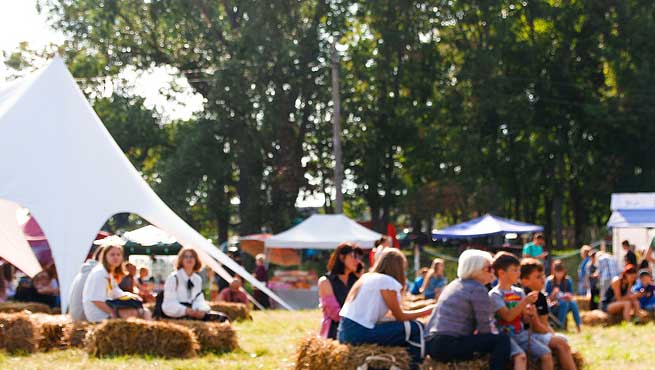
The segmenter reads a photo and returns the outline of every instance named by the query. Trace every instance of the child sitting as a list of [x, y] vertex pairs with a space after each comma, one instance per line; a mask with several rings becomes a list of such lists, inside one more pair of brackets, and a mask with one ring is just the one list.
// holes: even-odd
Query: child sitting
[[547, 344], [550, 349], [555, 351], [563, 370], [575, 370], [576, 366], [566, 337], [560, 334], [556, 334], [548, 322], [549, 308], [546, 296], [542, 291], [544, 287], [544, 268], [540, 261], [532, 258], [526, 258], [521, 261], [520, 269], [521, 283], [526, 294], [528, 294], [533, 291], [540, 292], [535, 304], [537, 315], [530, 323], [530, 327], [533, 331], [532, 338], [536, 338], [542, 342]]
[[525, 352], [537, 359], [539, 359], [543, 370], [552, 370], [554, 365], [550, 349], [547, 344], [536, 338], [532, 338], [524, 327], [522, 316], [532, 316], [536, 315], [534, 304], [539, 296], [539, 291], [532, 291], [526, 296], [522, 289], [512, 286], [519, 282], [520, 270], [520, 263], [517, 257], [507, 252], [499, 252], [494, 259], [492, 265], [498, 279], [498, 285], [489, 292], [492, 303], [492, 309], [495, 313], [496, 326], [498, 330], [510, 336], [511, 353], [515, 369], [525, 369], [526, 357]]
[[444, 260], [436, 257], [433, 261], [430, 269], [427, 273], [424, 279], [422, 286], [420, 290], [424, 295], [425, 299], [438, 299], [440, 294], [444, 287], [448, 284], [448, 280], [444, 275]]
[[643, 269], [639, 271], [639, 278], [635, 284], [632, 288], [632, 292], [640, 295], [639, 300], [640, 308], [651, 312], [655, 311], [655, 286], [652, 279], [651, 273], [647, 269]]
[[566, 330], [566, 323], [568, 311], [572, 313], [576, 326], [577, 331], [580, 332], [581, 320], [577, 303], [573, 299], [573, 285], [570, 277], [566, 273], [566, 268], [561, 260], [556, 260], [553, 264], [553, 274], [547, 278], [545, 289], [551, 300], [557, 302], [554, 310], [557, 314], [560, 325], [562, 329]]

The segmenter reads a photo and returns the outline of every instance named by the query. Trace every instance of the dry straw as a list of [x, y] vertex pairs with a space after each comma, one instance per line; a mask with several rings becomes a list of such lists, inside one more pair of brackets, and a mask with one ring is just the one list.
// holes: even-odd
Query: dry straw
[[64, 337], [65, 337], [65, 342], [71, 347], [81, 348], [85, 347], [86, 343], [86, 338], [89, 332], [91, 332], [97, 325], [93, 323], [87, 322], [73, 322], [66, 326]]
[[590, 298], [586, 296], [583, 296], [577, 295], [573, 297], [573, 299], [577, 304], [579, 308], [580, 311], [589, 311], [590, 309]]
[[[622, 315], [610, 315], [605, 312], [598, 310], [582, 312], [580, 314], [583, 324], [589, 326], [606, 326], [618, 324], [622, 322]], [[644, 310], [640, 310], [638, 314], [640, 320], [644, 323], [649, 322], [655, 320], [652, 314]]]
[[86, 338], [86, 348], [88, 353], [93, 356], [100, 357], [128, 355], [149, 355], [170, 358], [188, 358], [196, 355], [199, 347], [196, 337], [189, 328], [166, 321], [146, 321], [135, 319], [128, 320], [107, 320], [98, 325]]
[[167, 322], [171, 322], [191, 329], [197, 338], [200, 346], [200, 351], [204, 353], [217, 353], [232, 352], [238, 348], [237, 336], [233, 327], [228, 323], [208, 322], [188, 320], [167, 320]]
[[[385, 347], [374, 345], [367, 345], [353, 346], [342, 344], [332, 340], [316, 337], [309, 337], [302, 340], [297, 349], [297, 357], [295, 370], [313, 370], [317, 369], [326, 370], [356, 370], [358, 367], [366, 362], [367, 357], [383, 355], [395, 359], [395, 365], [403, 370], [408, 370], [410, 361], [408, 353], [405, 348], [399, 347]], [[388, 368], [391, 364], [387, 361], [369, 361], [369, 368]]]
[[432, 299], [423, 299], [425, 300], [420, 300], [411, 302], [407, 301], [403, 302], [403, 308], [406, 310], [416, 310], [421, 309], [428, 306], [436, 303], [436, 300]]
[[5, 313], [12, 313], [16, 312], [29, 311], [35, 313], [53, 313], [51, 308], [45, 304], [33, 302], [15, 302], [6, 302], [0, 303], [0, 312]]
[[[429, 358], [428, 357], [420, 367], [420, 370], [484, 370], [489, 368], [489, 356], [485, 356], [467, 361], [460, 361], [444, 363], [435, 361]], [[574, 351], [573, 356], [577, 369], [583, 369], [584, 365], [584, 360], [582, 355]], [[537, 370], [542, 369], [537, 361], [530, 360], [528, 366], [528, 370]], [[556, 355], [554, 358], [554, 369], [561, 369]]]
[[224, 313], [226, 315], [229, 317], [230, 321], [235, 321], [252, 320], [252, 318], [249, 306], [241, 303], [221, 302], [211, 302], [210, 305], [212, 310]]
[[37, 349], [37, 333], [38, 329], [26, 313], [0, 313], [0, 347], [10, 353], [34, 353]]
[[68, 345], [65, 336], [66, 328], [71, 325], [71, 319], [66, 315], [52, 315], [40, 313], [29, 314], [30, 318], [33, 322], [38, 330], [38, 349], [41, 351], [48, 351], [54, 349], [59, 349], [64, 348]]

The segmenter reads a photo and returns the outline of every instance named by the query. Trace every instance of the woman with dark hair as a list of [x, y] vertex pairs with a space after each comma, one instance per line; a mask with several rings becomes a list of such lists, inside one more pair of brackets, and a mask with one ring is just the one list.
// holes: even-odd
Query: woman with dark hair
[[638, 315], [640, 308], [639, 301], [640, 293], [631, 293], [631, 287], [635, 284], [637, 277], [637, 271], [634, 265], [628, 263], [620, 276], [614, 278], [606, 292], [602, 304], [602, 310], [610, 314], [622, 314], [623, 318], [627, 323], [633, 315], [635, 323], [641, 322]]
[[401, 297], [406, 281], [405, 275], [407, 264], [406, 258], [397, 248], [387, 248], [382, 252], [371, 272], [365, 274], [354, 284], [347, 297], [340, 313], [341, 318], [338, 330], [338, 342], [356, 345], [369, 343], [385, 346], [399, 346], [406, 347], [411, 359], [411, 369], [418, 369], [418, 365], [424, 354], [424, 348], [423, 325], [414, 319], [429, 315], [435, 305], [430, 305], [418, 310], [408, 311], [402, 310]]
[[327, 266], [327, 274], [319, 279], [318, 285], [320, 302], [323, 313], [323, 318], [320, 331], [320, 335], [325, 338], [336, 339], [338, 325], [340, 320], [339, 313], [350, 290], [358, 278], [358, 273], [364, 269], [361, 260], [363, 253], [362, 249], [350, 243], [341, 243], [335, 250], [334, 250], [329, 259]]

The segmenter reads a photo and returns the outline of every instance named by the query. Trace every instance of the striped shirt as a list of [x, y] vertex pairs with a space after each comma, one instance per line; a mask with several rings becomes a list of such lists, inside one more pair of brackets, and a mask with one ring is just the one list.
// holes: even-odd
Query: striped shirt
[[457, 279], [445, 287], [431, 316], [426, 327], [426, 333], [431, 334], [438, 334], [458, 337], [463, 336], [471, 335], [477, 330], [478, 334], [485, 334], [491, 332], [491, 327], [492, 305], [486, 287], [476, 280], [468, 279], [465, 280]]

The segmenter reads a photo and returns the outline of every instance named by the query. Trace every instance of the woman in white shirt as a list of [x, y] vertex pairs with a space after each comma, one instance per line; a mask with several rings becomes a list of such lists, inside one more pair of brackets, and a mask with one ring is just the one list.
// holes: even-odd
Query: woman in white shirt
[[177, 271], [173, 272], [167, 279], [164, 286], [164, 295], [162, 305], [162, 310], [165, 315], [170, 318], [182, 318], [200, 320], [211, 320], [210, 306], [205, 300], [202, 290], [202, 279], [197, 272], [203, 267], [196, 251], [191, 248], [182, 248], [178, 254], [176, 265]]
[[428, 316], [434, 308], [434, 304], [415, 311], [404, 311], [401, 307], [401, 294], [404, 290], [405, 279], [405, 273], [407, 262], [403, 254], [395, 248], [387, 248], [381, 254], [371, 272], [363, 275], [352, 288], [340, 313], [341, 319], [338, 331], [338, 338], [341, 343], [347, 343], [355, 345], [368, 343], [389, 346], [406, 346], [412, 360], [412, 368], [416, 370], [424, 353], [423, 334], [423, 325], [415, 320], [420, 317]]
[[87, 320], [91, 322], [98, 322], [110, 318], [122, 318], [137, 317], [140, 310], [136, 307], [113, 307], [109, 304], [113, 300], [119, 300], [132, 301], [136, 303], [140, 302], [139, 297], [135, 295], [121, 290], [113, 277], [113, 273], [122, 272], [123, 254], [122, 247], [115, 245], [105, 247], [99, 262], [90, 272], [84, 285], [83, 294], [82, 292], [84, 314]]

